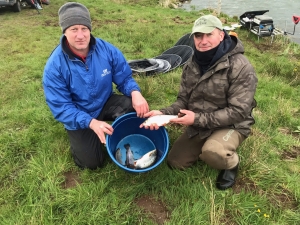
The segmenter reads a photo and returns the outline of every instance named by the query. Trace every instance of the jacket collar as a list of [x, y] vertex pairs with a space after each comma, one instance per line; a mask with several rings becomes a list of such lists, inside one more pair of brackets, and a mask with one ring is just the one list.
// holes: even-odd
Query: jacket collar
[[[237, 38], [233, 36], [230, 36], [232, 40], [234, 46], [229, 52], [225, 54], [214, 63], [207, 71], [207, 72], [210, 71], [212, 72], [220, 70], [228, 67], [229, 65], [228, 57], [232, 56], [232, 55], [240, 53], [243, 54], [244, 52], [244, 48], [241, 41]], [[190, 57], [186, 64], [186, 66], [190, 68], [194, 73], [199, 74], [201, 73], [198, 65], [194, 60], [194, 55], [191, 57]]]

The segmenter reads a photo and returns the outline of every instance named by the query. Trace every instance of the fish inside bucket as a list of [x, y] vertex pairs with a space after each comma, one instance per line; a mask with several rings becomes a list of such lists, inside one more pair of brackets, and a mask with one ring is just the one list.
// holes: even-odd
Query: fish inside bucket
[[[118, 144], [116, 148], [115, 155], [116, 160], [122, 165], [131, 169], [144, 169], [154, 164], [156, 160], [157, 151], [154, 144], [150, 139], [143, 135], [137, 134], [133, 134], [127, 136], [121, 140]], [[130, 154], [128, 154], [129, 152], [130, 150]], [[127, 162], [130, 161], [132, 162]]]
[[[169, 140], [168, 133], [164, 125], [157, 130], [146, 129], [138, 127], [147, 119], [143, 118], [139, 118], [135, 112], [125, 114], [117, 118], [112, 124], [114, 131], [112, 135], [106, 135], [106, 146], [109, 156], [115, 164], [123, 170], [127, 172], [140, 174], [146, 172], [150, 171], [154, 169], [162, 163], [167, 155], [169, 146]], [[155, 149], [156, 149], [156, 156], [155, 160], [153, 164], [146, 168], [132, 169], [124, 165], [123, 165], [126, 159], [126, 150], [124, 146], [125, 144], [129, 144], [134, 158], [135, 160], [142, 157], [142, 156]], [[116, 159], [116, 151], [120, 147], [121, 163]]]

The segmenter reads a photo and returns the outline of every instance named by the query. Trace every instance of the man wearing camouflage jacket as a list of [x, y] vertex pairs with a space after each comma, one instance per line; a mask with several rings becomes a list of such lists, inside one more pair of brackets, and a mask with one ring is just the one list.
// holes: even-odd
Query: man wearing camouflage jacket
[[[184, 115], [172, 120], [170, 122], [187, 125], [185, 132], [176, 140], [171, 149], [167, 159], [168, 164], [173, 168], [183, 169], [188, 167], [195, 163], [199, 158], [215, 169], [221, 170], [217, 178], [216, 185], [218, 189], [224, 190], [233, 186], [238, 172], [239, 158], [236, 150], [241, 144], [250, 134], [250, 128], [255, 122], [252, 116], [252, 109], [256, 106], [256, 102], [254, 98], [257, 82], [257, 78], [253, 67], [243, 54], [244, 50], [243, 46], [240, 40], [234, 36], [230, 36], [223, 30], [221, 21], [217, 17], [210, 15], [206, 15], [201, 17], [195, 21], [191, 35], [194, 39], [195, 49], [194, 55], [189, 60], [184, 67], [181, 80], [180, 89], [176, 101], [169, 107], [159, 110], [153, 110], [144, 115], [147, 117], [161, 114], [174, 115]], [[158, 129], [158, 125], [154, 124], [144, 128]]]

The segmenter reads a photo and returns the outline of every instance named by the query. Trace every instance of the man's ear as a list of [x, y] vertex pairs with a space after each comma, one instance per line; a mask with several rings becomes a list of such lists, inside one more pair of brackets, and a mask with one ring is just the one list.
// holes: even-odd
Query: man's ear
[[224, 41], [222, 40], [224, 39], [225, 35], [224, 31], [220, 31], [220, 41]]

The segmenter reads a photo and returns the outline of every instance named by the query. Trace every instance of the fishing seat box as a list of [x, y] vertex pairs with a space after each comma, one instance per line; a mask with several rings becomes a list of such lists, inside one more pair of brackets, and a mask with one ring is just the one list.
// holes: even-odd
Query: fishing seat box
[[264, 36], [270, 36], [273, 34], [274, 26], [272, 17], [265, 15], [259, 15], [255, 16], [252, 22], [250, 27], [250, 31], [254, 33], [259, 36], [263, 37]]
[[240, 24], [245, 28], [250, 29], [251, 24], [253, 21], [255, 17], [255, 16], [262, 15], [267, 12], [269, 12], [269, 10], [260, 10], [256, 11], [248, 11], [244, 13], [239, 17], [240, 21]]

